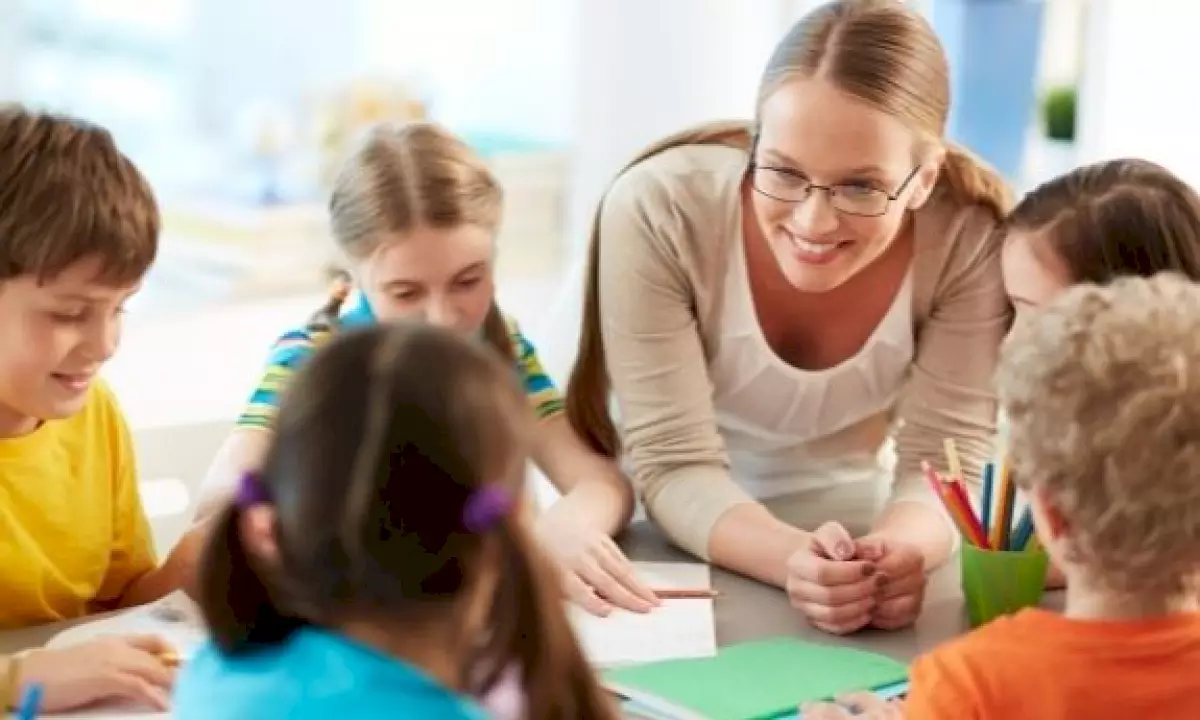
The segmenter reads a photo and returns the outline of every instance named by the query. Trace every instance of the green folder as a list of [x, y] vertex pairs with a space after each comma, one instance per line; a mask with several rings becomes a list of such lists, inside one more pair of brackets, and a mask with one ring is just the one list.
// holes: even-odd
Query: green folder
[[874, 690], [901, 683], [907, 679], [908, 666], [884, 656], [844, 647], [802, 642], [792, 638], [779, 638], [724, 647], [715, 657], [672, 660], [613, 669], [604, 673], [605, 684], [616, 693], [658, 710], [662, 717], [716, 720], [770, 720], [795, 716], [798, 705], [806, 702], [829, 699], [851, 691]]

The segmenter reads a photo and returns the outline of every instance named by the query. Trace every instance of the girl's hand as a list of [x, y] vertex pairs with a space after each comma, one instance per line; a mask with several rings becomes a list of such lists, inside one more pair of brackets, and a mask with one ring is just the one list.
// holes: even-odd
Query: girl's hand
[[814, 627], [833, 634], [848, 634], [868, 625], [877, 606], [880, 590], [885, 579], [878, 572], [874, 562], [856, 557], [856, 544], [844, 527], [837, 522], [827, 522], [812, 533], [810, 543], [792, 555], [788, 563], [786, 590], [791, 603]]
[[43, 690], [41, 710], [48, 713], [67, 711], [104, 700], [123, 700], [145, 705], [163, 713], [169, 709], [169, 694], [175, 678], [175, 671], [162, 658], [173, 653], [174, 649], [158, 636], [108, 636], [67, 648], [34, 650], [21, 659], [18, 682], [23, 686], [39, 682]]
[[616, 607], [643, 613], [648, 612], [660, 602], [653, 592], [638, 579], [631, 563], [612, 539], [606, 534], [577, 521], [571, 513], [556, 512], [557, 505], [546, 512], [537, 523], [536, 532], [544, 549], [557, 563], [563, 572], [564, 589], [571, 600], [596, 616], [606, 616]]
[[900, 720], [904, 717], [902, 702], [894, 700], [887, 701], [871, 693], [854, 693], [842, 697], [835, 703], [819, 703], [807, 704], [801, 708], [801, 716], [803, 720], [843, 720], [849, 718], [856, 718], [862, 720]]

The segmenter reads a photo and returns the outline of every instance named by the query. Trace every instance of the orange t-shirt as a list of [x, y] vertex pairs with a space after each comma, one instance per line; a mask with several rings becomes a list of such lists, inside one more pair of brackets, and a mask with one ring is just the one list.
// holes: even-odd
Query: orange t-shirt
[[1031, 609], [995, 621], [918, 659], [911, 670], [911, 687], [904, 709], [907, 720], [1078, 719], [1092, 720], [1194, 720], [1200, 717], [1200, 613], [1127, 621], [1078, 621], [1042, 610]]

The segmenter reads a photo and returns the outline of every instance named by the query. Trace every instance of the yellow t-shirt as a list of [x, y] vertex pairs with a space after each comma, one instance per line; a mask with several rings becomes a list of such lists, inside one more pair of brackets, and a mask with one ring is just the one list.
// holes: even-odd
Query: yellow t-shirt
[[27, 436], [0, 439], [0, 630], [83, 616], [101, 610], [120, 598], [131, 582], [156, 566], [151, 535], [139, 497], [132, 442], [127, 426], [110, 390], [97, 380], [82, 410], [68, 419], [49, 421]]

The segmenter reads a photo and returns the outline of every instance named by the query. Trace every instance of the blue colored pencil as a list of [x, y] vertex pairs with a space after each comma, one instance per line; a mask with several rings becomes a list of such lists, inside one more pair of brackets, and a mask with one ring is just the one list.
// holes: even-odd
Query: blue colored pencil
[[26, 688], [16, 716], [16, 720], [35, 720], [40, 709], [43, 690], [41, 683], [33, 683]]
[[1024, 549], [1033, 532], [1033, 525], [1031, 508], [1028, 504], [1023, 511], [1013, 532], [1011, 540], [1007, 550], [1020, 551]]
[[981, 513], [980, 518], [985, 536], [991, 537], [991, 519], [992, 499], [995, 467], [993, 462], [989, 462], [984, 465], [982, 476]]

